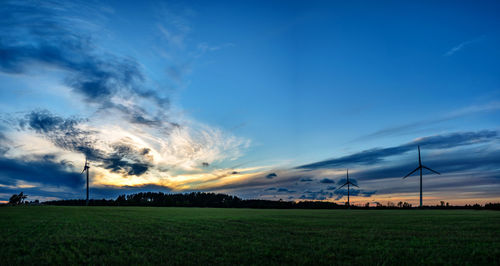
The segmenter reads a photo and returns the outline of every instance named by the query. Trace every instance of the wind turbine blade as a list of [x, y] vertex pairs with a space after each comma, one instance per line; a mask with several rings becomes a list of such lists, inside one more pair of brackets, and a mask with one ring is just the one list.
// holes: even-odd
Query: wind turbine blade
[[352, 183], [350, 183], [351, 185], [359, 188], [360, 187]]
[[419, 170], [420, 166], [418, 167], [414, 170], [402, 178], [404, 179], [411, 175], [418, 170]]
[[85, 164], [83, 169], [81, 173], [82, 175], [85, 171], [86, 169], [87, 171], [88, 166], [87, 161], [87, 157], [85, 157]]
[[439, 175], [440, 175], [440, 173], [432, 169], [430, 169], [430, 168], [423, 165], [422, 166], [422, 167]]
[[347, 185], [349, 183], [346, 183], [344, 184], [340, 187], [336, 190], [338, 190]]

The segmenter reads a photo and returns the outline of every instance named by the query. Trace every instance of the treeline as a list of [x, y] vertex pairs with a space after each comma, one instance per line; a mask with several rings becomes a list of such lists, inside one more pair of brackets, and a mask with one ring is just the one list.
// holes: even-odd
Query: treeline
[[[171, 207], [204, 207], [227, 208], [251, 208], [274, 209], [326, 209], [345, 208], [345, 206], [330, 202], [312, 201], [304, 201], [300, 202], [286, 201], [256, 200], [244, 200], [237, 197], [225, 194], [199, 192], [172, 194], [168, 194], [160, 192], [143, 192], [139, 193], [118, 196], [116, 200], [108, 200], [104, 199], [100, 200], [89, 200], [89, 206], [136, 206]], [[85, 206], [87, 201], [78, 199], [66, 200], [49, 201], [42, 203], [48, 205], [71, 206]]]
[[[189, 193], [168, 194], [160, 192], [143, 192], [139, 193], [118, 196], [115, 200], [111, 199], [89, 200], [89, 206], [144, 206], [167, 207], [204, 207], [227, 208], [248, 208], [271, 209], [343, 209], [347, 208], [358, 209], [417, 209], [407, 202], [400, 202], [396, 204], [389, 202], [385, 205], [377, 202], [376, 205], [365, 204], [361, 206], [357, 205], [346, 206], [331, 202], [317, 201], [302, 201], [298, 202], [290, 201], [257, 200], [255, 199], [245, 200], [231, 195], [216, 193], [195, 192]], [[47, 205], [70, 206], [86, 206], [86, 201], [82, 199], [47, 201], [42, 203], [36, 202], [22, 201], [28, 196], [21, 193], [18, 195], [13, 195], [8, 205], [35, 205], [42, 204]], [[423, 209], [475, 209], [500, 210], [500, 203], [488, 203], [483, 206], [479, 204], [460, 206], [453, 206], [442, 201], [440, 205], [432, 206], [424, 206]]]
[[496, 210], [500, 210], [500, 203], [488, 203], [487, 204], [486, 203], [484, 207], [485, 209]]
[[[480, 210], [484, 209], [489, 210], [500, 210], [500, 203], [486, 203], [484, 206], [477, 203], [476, 204], [456, 205], [451, 205], [442, 201], [441, 200], [441, 204], [437, 205], [428, 205], [421, 207], [423, 209], [469, 209]], [[386, 206], [380, 203], [376, 203], [376, 207], [374, 208], [381, 209], [405, 209], [420, 208], [420, 207], [412, 207], [412, 205], [406, 202], [400, 202], [397, 204], [391, 203], [393, 202], [388, 202]]]

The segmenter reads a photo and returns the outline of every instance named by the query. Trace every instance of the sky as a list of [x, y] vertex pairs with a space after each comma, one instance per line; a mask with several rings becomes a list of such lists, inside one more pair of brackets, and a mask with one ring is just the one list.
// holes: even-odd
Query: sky
[[351, 204], [381, 203], [405, 201], [417, 205], [419, 198], [419, 179], [417, 175], [401, 178], [418, 166], [417, 145], [421, 146], [423, 163], [441, 174], [423, 171], [424, 204], [435, 205], [442, 201], [457, 204], [500, 202], [500, 3], [495, 1], [128, 1], [3, 1], [0, 5], [0, 201], [5, 202], [12, 194], [24, 191], [30, 201], [85, 198], [85, 177], [82, 173], [86, 157], [90, 164], [90, 193], [92, 198], [115, 198], [119, 195], [145, 191], [176, 193], [198, 191], [226, 193], [247, 199], [322, 200], [344, 204], [348, 190], [341, 188], [349, 168], [350, 180], [360, 187], [351, 190]]

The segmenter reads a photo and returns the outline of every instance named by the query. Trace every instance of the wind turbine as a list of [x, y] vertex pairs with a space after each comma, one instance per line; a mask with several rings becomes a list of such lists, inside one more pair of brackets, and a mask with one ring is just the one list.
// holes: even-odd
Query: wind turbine
[[86, 206], [88, 206], [89, 200], [89, 167], [90, 169], [89, 164], [86, 157], [85, 161], [85, 165], [83, 170], [81, 174], [83, 174], [86, 170], [86, 181], [87, 179], [86, 188]]
[[424, 206], [423, 205], [422, 188], [422, 169], [424, 168], [437, 174], [440, 175], [440, 173], [434, 170], [433, 170], [426, 166], [422, 165], [420, 151], [420, 147], [418, 144], [418, 152], [419, 166], [414, 170], [408, 174], [404, 177], [402, 178], [404, 179], [411, 175], [418, 170], [420, 170], [420, 207]]
[[348, 168], [347, 170], [347, 178], [346, 183], [345, 183], [340, 187], [336, 190], [342, 189], [340, 188], [344, 187], [346, 184], [348, 188], [348, 200], [347, 205], [350, 206], [350, 185], [352, 185], [359, 188], [357, 185], [349, 181]]

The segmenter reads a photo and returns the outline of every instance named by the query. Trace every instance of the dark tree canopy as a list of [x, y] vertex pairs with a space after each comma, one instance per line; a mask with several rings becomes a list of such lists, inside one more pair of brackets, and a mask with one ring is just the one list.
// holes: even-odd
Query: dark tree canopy
[[18, 193], [20, 194], [14, 194], [10, 197], [9, 202], [10, 205], [17, 205], [22, 204], [27, 197], [27, 195], [23, 194], [23, 192]]
[[[332, 202], [318, 201], [281, 201], [250, 199], [242, 199], [238, 197], [230, 195], [217, 193], [197, 192], [170, 194], [159, 192], [141, 192], [127, 195], [120, 195], [114, 200], [112, 199], [108, 200], [104, 199], [98, 200], [94, 199], [89, 201], [89, 206], [140, 206], [163, 207], [201, 207], [224, 208], [251, 208], [274, 209], [343, 209], [347, 208], [358, 209], [414, 209], [411, 204], [404, 202], [400, 202], [396, 204], [389, 202], [386, 206], [376, 201], [376, 205], [370, 207], [370, 203], [360, 206], [350, 205], [352, 206], [341, 205]], [[500, 203], [488, 203], [483, 206], [478, 204], [461, 206], [442, 205], [432, 206], [423, 206], [427, 209], [483, 209], [500, 210]], [[75, 206], [85, 206], [85, 199], [74, 199], [72, 200], [65, 200], [49, 201], [42, 203], [48, 205]]]

